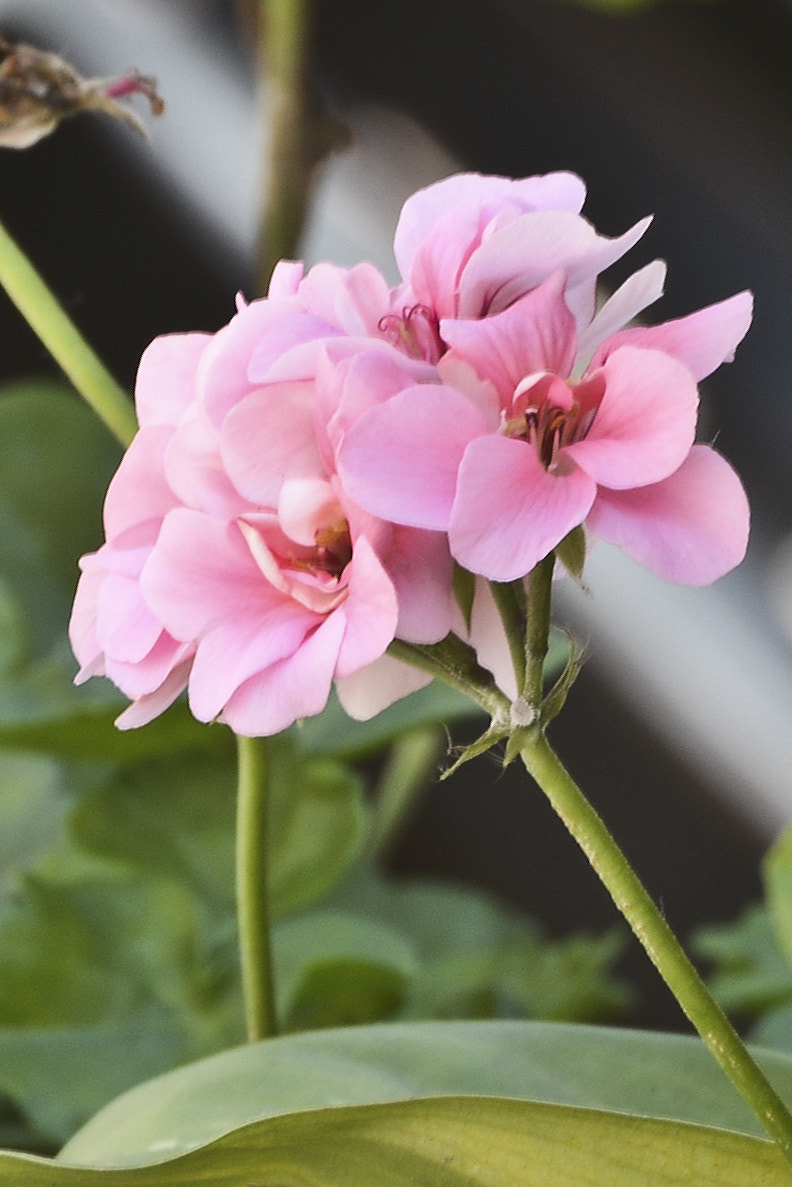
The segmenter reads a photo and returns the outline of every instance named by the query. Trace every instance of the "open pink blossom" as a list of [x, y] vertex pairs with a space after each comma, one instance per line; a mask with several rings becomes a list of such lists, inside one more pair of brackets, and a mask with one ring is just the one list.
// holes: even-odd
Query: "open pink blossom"
[[335, 450], [342, 436], [329, 428], [346, 393], [327, 352], [333, 341], [370, 345], [410, 367], [375, 331], [388, 286], [368, 265], [349, 271], [322, 266], [304, 276], [297, 265], [277, 268], [268, 299], [242, 306], [230, 323], [215, 335], [176, 335], [156, 340], [143, 356], [136, 389], [140, 429], [111, 485], [105, 510], [106, 544], [84, 560], [72, 619], [71, 640], [82, 666], [80, 676], [107, 674], [134, 702], [118, 723], [137, 726], [159, 713], [186, 687], [193, 713], [202, 721], [222, 719], [243, 735], [270, 734], [323, 709], [334, 682], [349, 712], [367, 717], [429, 679], [384, 654], [396, 635], [414, 642], [435, 642], [449, 631], [452, 617], [451, 560], [445, 534], [385, 523], [356, 506], [336, 474]]
[[390, 311], [381, 323], [381, 330], [410, 355], [436, 363], [448, 347], [441, 324], [453, 319], [477, 319], [499, 313], [561, 269], [566, 277], [566, 302], [582, 326], [592, 318], [598, 274], [624, 254], [641, 237], [651, 220], [645, 218], [617, 239], [604, 238], [580, 213], [586, 193], [582, 180], [571, 173], [559, 172], [517, 180], [476, 174], [457, 174], [413, 194], [404, 204], [395, 234], [394, 251], [404, 282], [392, 293]]
[[441, 320], [440, 332], [450, 348], [437, 365], [444, 384], [408, 387], [366, 411], [348, 431], [341, 452], [341, 469], [349, 493], [373, 514], [422, 528], [448, 531], [452, 554], [464, 567], [491, 580], [509, 581], [525, 575], [575, 528], [584, 523], [668, 579], [694, 585], [712, 581], [742, 560], [748, 538], [748, 505], [740, 482], [728, 464], [707, 446], [694, 447], [698, 402], [697, 382], [730, 356], [751, 322], [751, 297], [746, 292], [681, 320], [649, 329], [612, 329], [656, 297], [663, 267], [655, 264], [632, 277], [590, 323], [580, 329], [567, 303], [568, 277], [560, 270], [502, 311], [480, 319]]

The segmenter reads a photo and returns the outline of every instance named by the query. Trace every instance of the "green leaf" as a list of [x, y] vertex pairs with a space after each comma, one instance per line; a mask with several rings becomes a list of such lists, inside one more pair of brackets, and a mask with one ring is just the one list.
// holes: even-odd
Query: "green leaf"
[[[547, 1024], [498, 1022], [389, 1025], [287, 1036], [223, 1053], [135, 1088], [99, 1113], [61, 1152], [63, 1161], [84, 1166], [133, 1166], [221, 1139], [212, 1159], [207, 1151], [170, 1164], [128, 1183], [194, 1182], [341, 1185], [384, 1183], [550, 1185], [579, 1182], [596, 1185], [741, 1184], [789, 1182], [789, 1167], [769, 1143], [756, 1140], [760, 1126], [698, 1040], [677, 1036]], [[792, 1059], [761, 1052], [761, 1063], [787, 1100], [792, 1099]], [[229, 1130], [267, 1118], [263, 1125], [222, 1138]], [[462, 1094], [491, 1099], [409, 1099]], [[349, 1111], [328, 1106], [370, 1105]], [[213, 1179], [222, 1164], [228, 1177]]]
[[778, 942], [790, 968], [792, 968], [792, 828], [788, 828], [773, 845], [763, 862], [763, 870], [766, 898]]
[[274, 954], [277, 973], [278, 1009], [285, 1030], [295, 1030], [359, 1024], [391, 1018], [402, 1005], [416, 962], [414, 950], [398, 932], [360, 917], [329, 911], [317, 911], [279, 925], [274, 934]]
[[45, 656], [67, 622], [78, 573], [77, 560], [82, 553], [98, 547], [102, 540], [101, 511], [107, 486], [120, 457], [119, 449], [93, 414], [64, 385], [38, 380], [7, 385], [0, 399], [0, 439], [3, 443], [3, 463], [0, 469], [0, 537], [3, 541], [0, 574], [24, 609], [28, 627], [27, 642], [33, 656]]
[[755, 1017], [786, 1003], [792, 1003], [792, 971], [779, 946], [769, 912], [763, 904], [757, 904], [746, 909], [734, 923], [708, 926], [697, 931], [693, 941], [693, 950], [702, 958], [714, 963], [716, 969], [709, 979], [710, 988], [726, 1012]]
[[270, 749], [271, 761], [275, 763], [272, 778], [270, 828], [271, 837], [270, 910], [274, 917], [296, 911], [316, 901], [341, 878], [360, 849], [366, 833], [367, 822], [361, 781], [346, 767], [330, 759], [306, 758], [285, 738], [273, 739]]

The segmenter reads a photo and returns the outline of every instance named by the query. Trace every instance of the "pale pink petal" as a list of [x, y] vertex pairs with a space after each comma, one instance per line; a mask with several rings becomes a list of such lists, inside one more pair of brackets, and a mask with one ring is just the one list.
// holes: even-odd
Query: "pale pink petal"
[[396, 589], [399, 613], [396, 635], [405, 641], [417, 643], [434, 643], [443, 638], [452, 628], [454, 605], [452, 593], [453, 565], [445, 533], [424, 531], [395, 525], [385, 560], [388, 573]]
[[342, 615], [332, 613], [303, 643], [295, 653], [254, 676], [236, 691], [224, 709], [221, 718], [237, 733], [244, 736], [263, 736], [280, 732], [301, 718], [318, 714], [326, 705], [332, 683], [333, 673], [345, 625]]
[[238, 527], [215, 520], [202, 512], [180, 507], [166, 517], [157, 542], [141, 574], [141, 587], [146, 601], [174, 637], [185, 640], [196, 639], [218, 622], [246, 612], [249, 608], [259, 606], [263, 613], [272, 599], [281, 598], [263, 578]]
[[240, 402], [225, 418], [221, 433], [221, 453], [224, 466], [236, 489], [254, 504], [269, 507], [277, 506], [281, 485], [289, 478], [322, 477], [324, 473], [317, 447], [314, 429], [313, 389], [309, 383], [270, 384], [255, 391]]
[[469, 636], [469, 640], [476, 650], [479, 663], [493, 674], [497, 685], [512, 701], [518, 693], [512, 658], [502, 620], [488, 582], [479, 577], [476, 581]]
[[480, 411], [466, 398], [449, 387], [428, 384], [409, 388], [385, 403], [369, 410], [348, 431], [339, 454], [339, 473], [347, 493], [371, 513], [393, 522], [433, 530], [444, 530], [447, 526], [454, 494], [458, 466], [465, 449], [472, 438], [487, 431], [488, 426]]
[[163, 630], [153, 647], [143, 660], [133, 663], [126, 663], [118, 660], [111, 655], [105, 655], [105, 673], [129, 699], [136, 700], [156, 692], [169, 678], [174, 669], [183, 665], [185, 661], [191, 658], [193, 651], [192, 645], [179, 643]]
[[599, 484], [615, 489], [623, 489], [659, 481], [678, 469], [694, 440], [698, 405], [697, 387], [688, 369], [662, 352], [626, 347], [610, 356], [601, 372], [595, 372], [592, 381], [600, 374], [605, 377], [605, 392], [586, 438], [563, 449], [564, 455], [572, 458]]
[[247, 508], [247, 504], [229, 478], [224, 468], [220, 454], [220, 438], [215, 427], [211, 424], [200, 406], [194, 403], [169, 441], [165, 454], [164, 463], [168, 484], [183, 504], [227, 520], [233, 519]]
[[665, 580], [695, 586], [709, 584], [742, 562], [747, 546], [750, 514], [746, 495], [737, 475], [723, 458], [708, 446], [694, 446], [685, 462], [672, 476], [655, 485], [622, 492], [600, 491], [587, 522], [593, 532], [614, 543]]
[[575, 527], [583, 522], [594, 500], [597, 488], [591, 478], [575, 467], [563, 475], [546, 472], [532, 447], [523, 441], [488, 435], [469, 444], [459, 470], [458, 488], [450, 520], [449, 537], [452, 555], [466, 568], [489, 579], [504, 582], [523, 577]]
[[588, 362], [596, 349], [606, 338], [619, 330], [651, 304], [662, 296], [666, 273], [666, 264], [660, 260], [655, 260], [628, 278], [604, 304], [590, 323], [578, 336], [577, 355], [577, 366], [581, 367]]
[[174, 668], [156, 691], [145, 695], [133, 702], [115, 721], [116, 727], [122, 730], [141, 727], [157, 717], [169, 707], [186, 687], [190, 671], [191, 659]]
[[281, 528], [290, 539], [300, 544], [311, 547], [315, 545], [317, 531], [329, 523], [344, 518], [332, 485], [326, 480], [319, 477], [287, 480], [281, 489], [278, 505], [278, 517]]
[[[311, 377], [315, 368], [315, 362], [322, 340], [341, 334], [340, 330], [316, 314], [296, 310], [279, 319], [261, 335], [253, 347], [247, 367], [247, 377], [252, 385], [284, 379], [306, 379]], [[297, 350], [307, 345], [309, 350]], [[299, 364], [295, 365], [294, 358], [299, 359]]]
[[509, 406], [512, 395], [524, 377], [535, 372], [548, 371], [567, 376], [575, 359], [575, 322], [564, 301], [565, 274], [557, 271], [547, 280], [501, 313], [483, 319], [441, 321], [441, 334], [454, 353], [472, 366], [479, 377], [490, 381], [501, 395], [505, 407]]
[[348, 336], [376, 335], [379, 321], [389, 309], [390, 289], [386, 280], [372, 264], [362, 263], [349, 270], [326, 263], [319, 263], [310, 270], [300, 288], [300, 295], [313, 313]]
[[126, 452], [109, 486], [104, 505], [104, 523], [107, 540], [114, 540], [130, 529], [148, 521], [158, 521], [172, 508], [178, 504], [178, 499], [167, 482], [164, 471], [164, 456], [173, 433], [172, 427], [156, 426], [139, 430]]
[[159, 336], [147, 347], [140, 360], [135, 385], [135, 399], [139, 425], [144, 426], [167, 425], [176, 426], [195, 396], [196, 375], [200, 361], [212, 337], [204, 333], [188, 333]]
[[485, 207], [494, 211], [500, 205], [513, 204], [522, 209], [555, 209], [579, 212], [585, 199], [585, 186], [579, 177], [565, 171], [515, 180], [511, 178], [468, 173], [453, 175], [418, 191], [405, 201], [398, 223], [394, 239], [394, 251], [402, 276], [408, 276], [414, 258], [424, 241], [450, 213], [456, 218], [467, 210], [475, 210], [477, 222], [478, 209]]
[[381, 656], [394, 638], [398, 617], [398, 608], [395, 590], [389, 576], [367, 540], [363, 537], [355, 541], [354, 554], [344, 572], [343, 578], [347, 583], [347, 597], [336, 613], [343, 615], [346, 624], [335, 671], [336, 676], [342, 677], [353, 673]]
[[297, 293], [304, 274], [304, 266], [302, 262], [296, 261], [280, 260], [275, 266], [271, 275], [267, 293], [268, 299], [276, 301], [295, 296]]
[[346, 713], [355, 720], [369, 720], [398, 700], [430, 684], [433, 677], [386, 654], [373, 663], [349, 676], [336, 680], [335, 685], [339, 700]]
[[564, 211], [537, 211], [520, 216], [488, 237], [471, 257], [460, 278], [458, 317], [475, 318], [500, 311], [540, 284], [556, 270], [566, 271], [568, 291], [594, 277], [629, 250], [645, 231], [648, 221], [644, 220], [617, 239], [601, 238], [584, 218]]
[[189, 684], [190, 709], [199, 720], [210, 721], [219, 715], [230, 698], [248, 681], [297, 652], [306, 639], [322, 620], [293, 601], [284, 599], [278, 604], [257, 610], [255, 606], [248, 607], [246, 611], [220, 621], [199, 640]]
[[214, 425], [219, 429], [227, 413], [256, 386], [248, 377], [248, 367], [252, 354], [263, 338], [291, 312], [298, 309], [297, 298], [288, 298], [279, 301], [257, 300], [240, 310], [230, 321], [213, 336], [201, 359], [196, 378], [196, 397]]
[[626, 345], [662, 351], [684, 364], [697, 382], [705, 378], [724, 362], [732, 361], [737, 346], [745, 335], [752, 320], [753, 297], [750, 292], [744, 291], [724, 301], [709, 306], [683, 318], [652, 327], [637, 327], [624, 330], [603, 342], [596, 354], [594, 365], [606, 359], [612, 352]]
[[104, 651], [120, 662], [134, 663], [142, 661], [151, 650], [162, 632], [162, 624], [143, 600], [138, 581], [117, 576], [110, 573], [105, 576], [98, 594], [96, 606], [97, 634]]

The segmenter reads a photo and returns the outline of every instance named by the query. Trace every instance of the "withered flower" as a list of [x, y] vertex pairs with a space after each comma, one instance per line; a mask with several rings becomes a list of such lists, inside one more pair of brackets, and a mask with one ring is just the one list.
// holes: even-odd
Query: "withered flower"
[[133, 70], [118, 79], [85, 79], [66, 61], [58, 55], [23, 43], [12, 44], [0, 38], [0, 147], [20, 149], [29, 147], [54, 130], [63, 119], [83, 111], [100, 111], [129, 124], [145, 135], [145, 128], [138, 116], [118, 101], [139, 94], [147, 97], [154, 115], [160, 115], [165, 105], [157, 92], [155, 80]]

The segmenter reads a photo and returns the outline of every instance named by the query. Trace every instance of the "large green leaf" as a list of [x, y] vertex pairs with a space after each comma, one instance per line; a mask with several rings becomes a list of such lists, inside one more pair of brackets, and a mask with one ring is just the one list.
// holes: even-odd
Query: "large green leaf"
[[790, 1165], [770, 1142], [718, 1130], [642, 1118], [503, 1099], [450, 1097], [353, 1108], [336, 1108], [282, 1116], [231, 1133], [208, 1146], [157, 1166], [115, 1170], [95, 1170], [0, 1154], [0, 1182], [19, 1187], [180, 1187], [198, 1184], [220, 1187], [402, 1187], [556, 1187], [560, 1184], [584, 1184], [588, 1187], [677, 1187], [684, 1182], [701, 1187], [780, 1187], [790, 1182]]
[[[64, 1147], [63, 1158], [93, 1165], [130, 1165], [155, 1158], [159, 1149], [178, 1154], [255, 1120], [307, 1108], [385, 1102], [432, 1095], [482, 1094], [656, 1117], [722, 1128], [760, 1137], [762, 1128], [698, 1039], [643, 1032], [557, 1024], [499, 1021], [396, 1024], [302, 1033], [222, 1053], [134, 1088], [99, 1113]], [[792, 1058], [761, 1051], [760, 1062], [786, 1100], [792, 1102]]]

